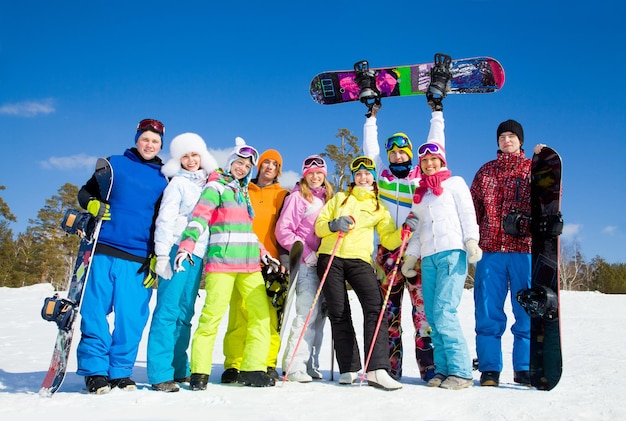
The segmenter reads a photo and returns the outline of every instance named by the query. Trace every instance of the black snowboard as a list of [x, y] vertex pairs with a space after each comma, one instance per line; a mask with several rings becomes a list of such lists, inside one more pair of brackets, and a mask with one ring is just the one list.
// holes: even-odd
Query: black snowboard
[[562, 373], [562, 355], [561, 350], [559, 296], [560, 287], [559, 268], [559, 236], [562, 230], [563, 222], [560, 211], [562, 161], [557, 152], [548, 147], [544, 147], [539, 154], [533, 156], [531, 168], [531, 221], [532, 243], [532, 275], [531, 288], [518, 293], [517, 300], [524, 307], [531, 317], [530, 368], [531, 385], [541, 390], [551, 390], [557, 385]]

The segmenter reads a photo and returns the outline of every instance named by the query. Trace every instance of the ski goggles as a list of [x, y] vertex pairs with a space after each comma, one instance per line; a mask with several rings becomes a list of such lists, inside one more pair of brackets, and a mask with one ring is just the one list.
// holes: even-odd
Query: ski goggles
[[237, 149], [236, 155], [243, 158], [247, 158], [251, 159], [253, 166], [256, 166], [258, 161], [259, 157], [258, 151], [254, 148], [250, 146], [242, 146]]
[[354, 173], [361, 169], [364, 169], [370, 171], [375, 171], [376, 167], [374, 161], [370, 157], [364, 156], [359, 156], [352, 161], [350, 165], [351, 172]]
[[138, 125], [136, 130], [137, 132], [144, 131], [148, 130], [156, 132], [162, 136], [164, 135], [165, 131], [164, 125], [160, 121], [152, 119], [145, 119], [140, 121]]
[[306, 158], [303, 163], [303, 172], [308, 169], [315, 167], [322, 168], [326, 168], [326, 164], [325, 162], [321, 157], [317, 156], [313, 156]]
[[411, 142], [407, 136], [400, 134], [396, 134], [398, 135], [394, 135], [387, 139], [385, 146], [387, 151], [391, 151], [394, 147], [399, 148], [407, 148], [412, 149], [412, 146]]
[[441, 147], [438, 145], [434, 143], [426, 143], [422, 145], [421, 145], [418, 150], [418, 155], [420, 158], [426, 154], [429, 153], [436, 155], [440, 155], [444, 153]]

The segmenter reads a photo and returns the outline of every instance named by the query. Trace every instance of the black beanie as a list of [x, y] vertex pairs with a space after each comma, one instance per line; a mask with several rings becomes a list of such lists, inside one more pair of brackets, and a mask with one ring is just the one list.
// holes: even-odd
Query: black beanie
[[524, 133], [521, 124], [514, 120], [510, 119], [503, 122], [498, 126], [497, 131], [497, 143], [500, 135], [504, 132], [509, 131], [517, 135], [521, 145], [523, 145], [524, 139]]

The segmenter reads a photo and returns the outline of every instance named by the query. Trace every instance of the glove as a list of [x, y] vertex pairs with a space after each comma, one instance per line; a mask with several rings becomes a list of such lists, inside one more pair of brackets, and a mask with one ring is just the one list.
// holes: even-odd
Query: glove
[[403, 228], [408, 228], [411, 232], [415, 232], [417, 229], [419, 225], [419, 220], [411, 211], [407, 217], [403, 225]]
[[263, 256], [261, 260], [264, 265], [268, 266], [268, 268], [267, 273], [270, 274], [275, 272], [277, 273], [280, 271], [281, 265], [279, 260], [274, 258], [268, 254], [267, 254]]
[[468, 256], [468, 263], [475, 263], [481, 259], [483, 253], [479, 246], [477, 241], [473, 239], [467, 240], [465, 245]]
[[88, 212], [96, 218], [105, 221], [107, 221], [111, 219], [110, 209], [110, 205], [101, 201], [97, 199], [91, 199], [88, 203], [87, 208]]
[[147, 266], [146, 270], [147, 274], [143, 281], [144, 288], [152, 288], [155, 284], [157, 280], [157, 273], [155, 272], [156, 264], [157, 259], [155, 255], [150, 255], [148, 264], [144, 263], [142, 267]]
[[309, 254], [304, 260], [305, 264], [310, 267], [314, 267], [317, 266], [318, 256], [317, 258], [317, 253], [314, 251], [313, 251], [309, 253]]
[[173, 276], [172, 268], [170, 264], [170, 260], [169, 256], [157, 256], [155, 270], [159, 277], [163, 279], [171, 279]]
[[346, 233], [349, 231], [351, 226], [353, 225], [354, 221], [351, 216], [342, 216], [338, 218], [333, 220], [328, 223], [330, 231], [335, 232], [340, 231]]
[[415, 269], [415, 265], [416, 265], [418, 260], [417, 256], [409, 255], [404, 255], [404, 262], [401, 268], [402, 274], [407, 278], [412, 278], [417, 276], [417, 273]]
[[193, 266], [193, 261], [191, 257], [190, 253], [184, 250], [179, 250], [176, 255], [174, 265], [174, 270], [177, 272], [184, 272], [185, 270], [183, 266], [183, 261], [188, 260]]

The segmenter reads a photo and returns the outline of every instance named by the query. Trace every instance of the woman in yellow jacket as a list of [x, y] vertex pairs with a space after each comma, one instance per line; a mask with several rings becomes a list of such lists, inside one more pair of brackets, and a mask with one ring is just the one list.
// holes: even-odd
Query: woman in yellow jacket
[[[345, 281], [349, 283], [360, 301], [364, 320], [364, 345], [366, 351], [370, 349], [383, 301], [382, 294], [372, 264], [375, 229], [383, 246], [391, 250], [398, 248], [402, 242], [401, 235], [402, 227], [397, 229], [394, 221], [385, 206], [379, 202], [375, 166], [372, 158], [361, 156], [353, 160], [350, 167], [354, 179], [348, 191], [337, 193], [324, 207], [316, 220], [315, 231], [321, 240], [317, 270], [322, 279], [335, 246], [339, 242], [326, 278], [323, 288], [332, 329], [335, 350], [340, 372], [339, 384], [353, 384], [357, 378], [358, 371], [362, 368]], [[367, 369], [368, 385], [388, 390], [401, 389], [401, 385], [388, 374], [389, 369], [387, 321], [384, 317], [378, 331]], [[345, 233], [342, 240], [339, 235], [339, 231]]]

